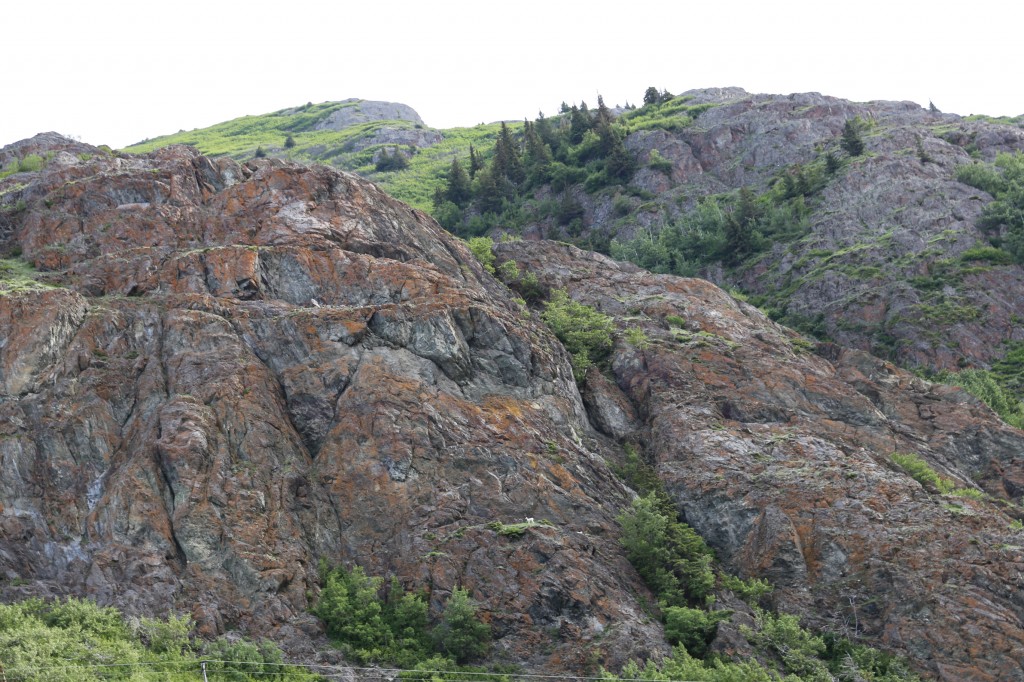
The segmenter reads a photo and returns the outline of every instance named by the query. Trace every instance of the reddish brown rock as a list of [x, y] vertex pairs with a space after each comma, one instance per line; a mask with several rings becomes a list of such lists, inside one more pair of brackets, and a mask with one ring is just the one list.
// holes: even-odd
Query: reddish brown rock
[[[798, 613], [808, 622], [902, 654], [924, 671], [946, 680], [1024, 680], [1024, 594], [1021, 590], [1024, 534], [1019, 528], [1024, 467], [1024, 433], [1002, 423], [995, 414], [958, 388], [931, 384], [864, 353], [806, 341], [705, 281], [655, 275], [553, 242], [499, 244], [499, 255], [538, 275], [542, 286], [566, 289], [572, 297], [615, 317], [619, 326], [643, 328], [650, 342], [642, 350], [619, 338], [611, 362], [611, 372], [645, 422], [638, 432], [685, 519], [716, 549], [722, 561], [743, 576], [766, 577], [775, 585], [774, 600], [781, 609]], [[893, 452], [918, 454], [942, 476], [976, 497], [965, 497], [926, 489], [892, 462]], [[668, 315], [683, 318], [685, 329], [669, 324]]]
[[[371, 575], [395, 574], [406, 586], [428, 589], [435, 610], [458, 585], [468, 588], [495, 632], [495, 656], [535, 668], [582, 670], [600, 659], [611, 665], [661, 648], [662, 636], [637, 599], [646, 592], [620, 551], [614, 517], [630, 495], [606, 466], [607, 442], [590, 428], [563, 349], [536, 320], [525, 319], [507, 291], [485, 273], [466, 248], [424, 215], [396, 202], [365, 181], [333, 170], [263, 161], [243, 166], [178, 147], [137, 158], [98, 151], [0, 181], [0, 199], [27, 202], [26, 210], [13, 212], [1, 250], [19, 252], [62, 288], [0, 297], [0, 572], [3, 597], [84, 593], [139, 613], [191, 612], [206, 636], [234, 628], [279, 639], [293, 655], [312, 655], [310, 601], [317, 591], [317, 561], [363, 565]], [[522, 522], [527, 516], [551, 521], [516, 540], [499, 535], [486, 524]], [[47, 138], [22, 147], [37, 151], [74, 143]]]

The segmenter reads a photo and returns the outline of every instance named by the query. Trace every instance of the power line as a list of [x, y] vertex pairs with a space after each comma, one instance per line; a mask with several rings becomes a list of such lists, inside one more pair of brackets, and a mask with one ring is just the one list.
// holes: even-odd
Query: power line
[[[97, 672], [112, 672], [118, 668], [134, 668], [162, 666], [177, 666], [179, 670], [137, 670], [138, 673], [155, 675], [201, 673], [206, 681], [206, 673], [240, 672], [250, 676], [278, 675], [285, 671], [247, 670], [214, 670], [207, 668], [207, 664], [239, 666], [254, 666], [299, 669], [331, 679], [351, 676], [353, 672], [361, 673], [361, 679], [406, 680], [413, 682], [423, 682], [439, 676], [446, 682], [481, 682], [481, 678], [504, 678], [512, 680], [572, 680], [578, 682], [606, 682], [606, 677], [549, 674], [430, 670], [399, 668], [360, 667], [341, 665], [261, 662], [209, 659], [187, 661], [148, 661], [129, 663], [83, 663], [68, 662], [67, 664], [25, 668], [10, 672], [15, 678], [8, 677], [2, 663], [0, 663], [0, 682], [16, 682], [28, 675], [60, 670], [93, 670]], [[647, 682], [641, 678], [613, 678], [615, 682]], [[683, 680], [667, 680], [663, 682], [687, 682]]]

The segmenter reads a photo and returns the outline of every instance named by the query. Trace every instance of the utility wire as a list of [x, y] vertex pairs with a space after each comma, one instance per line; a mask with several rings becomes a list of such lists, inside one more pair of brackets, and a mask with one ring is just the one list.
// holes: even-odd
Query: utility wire
[[[117, 668], [133, 668], [163, 666], [175, 666], [192, 670], [137, 670], [136, 673], [159, 675], [199, 673], [203, 672], [218, 673], [238, 672], [250, 676], [281, 675], [284, 671], [209, 670], [203, 664], [213, 664], [237, 666], [259, 666], [303, 670], [319, 676], [334, 679], [351, 677], [353, 672], [361, 673], [356, 679], [407, 680], [411, 682], [428, 681], [439, 675], [446, 682], [480, 682], [482, 678], [504, 678], [512, 680], [571, 680], [579, 682], [605, 682], [607, 677], [545, 674], [462, 671], [424, 670], [400, 668], [379, 668], [321, 664], [279, 663], [206, 659], [190, 661], [155, 661], [128, 663], [75, 663], [27, 668], [10, 673], [19, 677], [8, 677], [0, 662], [0, 682], [16, 682], [26, 674], [35, 674], [59, 670], [92, 670], [98, 673], [113, 674]], [[647, 682], [640, 678], [613, 678], [614, 682]], [[684, 680], [667, 680], [663, 682], [687, 682]]]

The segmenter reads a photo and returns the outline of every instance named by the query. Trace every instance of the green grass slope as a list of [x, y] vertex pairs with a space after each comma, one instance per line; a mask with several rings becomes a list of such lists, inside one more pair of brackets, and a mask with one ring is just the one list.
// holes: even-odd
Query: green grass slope
[[[500, 125], [492, 124], [439, 131], [441, 142], [428, 146], [371, 142], [384, 130], [424, 128], [419, 124], [402, 120], [377, 120], [354, 124], [339, 130], [316, 130], [315, 126], [340, 109], [357, 105], [358, 101], [348, 100], [343, 102], [327, 102], [286, 109], [267, 114], [241, 117], [205, 128], [162, 136], [132, 145], [122, 150], [131, 153], [145, 153], [173, 144], [190, 144], [209, 156], [228, 156], [240, 161], [252, 159], [260, 149], [265, 155], [305, 162], [319, 162], [359, 174], [374, 181], [395, 197], [419, 209], [429, 210], [434, 189], [442, 182], [454, 156], [467, 157], [470, 144], [478, 148], [492, 148]], [[379, 171], [374, 160], [381, 150], [398, 151], [408, 158], [408, 167], [399, 171]], [[295, 146], [285, 147], [289, 136]]]

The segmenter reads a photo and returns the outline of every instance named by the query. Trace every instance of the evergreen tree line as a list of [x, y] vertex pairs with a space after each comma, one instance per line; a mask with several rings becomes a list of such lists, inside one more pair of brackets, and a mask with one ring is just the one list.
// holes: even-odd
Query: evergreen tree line
[[610, 110], [599, 95], [597, 111], [592, 112], [585, 102], [569, 107], [564, 115], [549, 119], [541, 113], [535, 121], [524, 121], [521, 131], [513, 132], [506, 123], [502, 123], [495, 145], [486, 156], [471, 145], [468, 160], [453, 159], [443, 185], [434, 190], [435, 216], [444, 227], [461, 236], [479, 235], [499, 224], [516, 227], [521, 224], [521, 203], [532, 191], [547, 184], [561, 198], [554, 215], [562, 225], [581, 217], [582, 209], [569, 193], [570, 188], [582, 182], [591, 193], [607, 185], [628, 183], [637, 169], [636, 159], [624, 146], [625, 129], [616, 122]]

